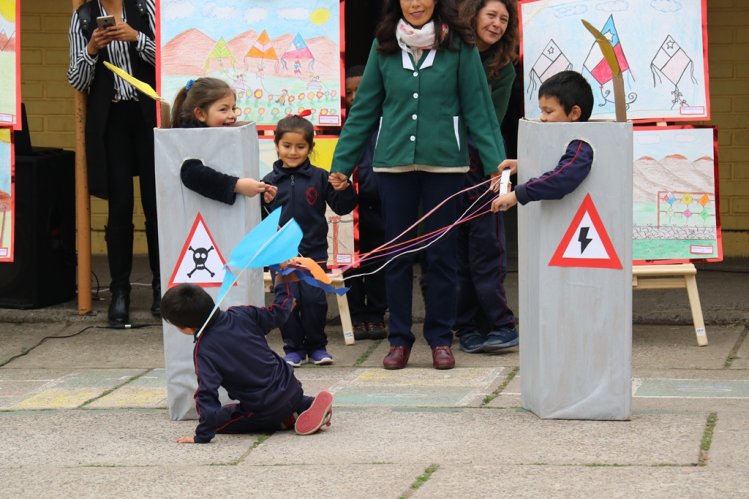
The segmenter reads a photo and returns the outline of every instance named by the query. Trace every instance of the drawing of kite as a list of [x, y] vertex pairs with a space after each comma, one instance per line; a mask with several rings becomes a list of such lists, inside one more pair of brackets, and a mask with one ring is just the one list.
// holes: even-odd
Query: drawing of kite
[[561, 50], [552, 38], [547, 44], [542, 52], [534, 63], [529, 75], [531, 81], [528, 92], [531, 96], [535, 91], [536, 87], [552, 76], [562, 71], [568, 70], [572, 68], [572, 64], [565, 54]]
[[284, 69], [287, 69], [287, 61], [294, 60], [294, 71], [295, 75], [300, 76], [301, 72], [301, 61], [307, 61], [307, 67], [310, 71], [314, 69], [315, 58], [311, 51], [308, 47], [303, 37], [298, 32], [287, 50], [280, 59]]
[[263, 68], [263, 61], [269, 60], [278, 62], [279, 58], [271, 42], [266, 30], [263, 30], [256, 40], [255, 40], [250, 48], [245, 55], [245, 58], [252, 58], [259, 59], [258, 68], [259, 72], [262, 72]]
[[207, 73], [217, 71], [226, 72], [227, 70], [226, 62], [230, 65], [231, 69], [235, 68], [236, 59], [231, 52], [228, 45], [222, 36], [216, 43], [207, 58], [203, 67], [203, 71]]
[[[612, 87], [611, 83], [613, 78], [612, 71], [605, 59], [598, 42], [593, 42], [583, 65], [584, 68], [590, 72], [592, 76], [599, 85], [604, 101], [601, 106], [614, 102]], [[612, 14], [599, 32], [609, 40], [613, 48], [622, 73], [631, 76], [630, 67], [623, 50]], [[637, 99], [637, 94], [632, 92], [627, 95], [625, 103], [628, 106]]]
[[675, 87], [671, 93], [673, 97], [671, 109], [677, 104], [681, 106], [688, 106], [687, 102], [679, 88], [679, 84], [688, 68], [693, 85], [698, 83], [694, 75], [694, 62], [673, 38], [671, 35], [668, 35], [652, 60], [650, 66], [653, 77], [654, 88], [656, 85], [656, 76], [658, 79], [657, 83], [662, 83], [661, 74]]

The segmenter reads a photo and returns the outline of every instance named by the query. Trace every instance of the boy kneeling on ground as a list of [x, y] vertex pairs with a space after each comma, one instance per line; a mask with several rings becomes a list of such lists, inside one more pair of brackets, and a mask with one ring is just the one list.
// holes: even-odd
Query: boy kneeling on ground
[[[218, 309], [209, 317], [214, 307], [214, 299], [204, 290], [195, 284], [180, 284], [168, 290], [161, 299], [161, 314], [165, 321], [174, 325], [183, 334], [196, 336], [193, 356], [198, 385], [195, 397], [199, 420], [194, 436], [178, 438], [177, 443], [209, 443], [216, 433], [248, 433], [273, 431], [294, 428], [297, 434], [308, 435], [317, 432], [322, 426], [329, 425], [332, 412], [332, 395], [324, 390], [315, 398], [304, 395], [301, 384], [294, 375], [294, 369], [269, 347], [264, 335], [285, 323], [294, 305], [294, 301], [289, 295], [288, 283], [297, 279], [293, 274], [285, 276], [276, 275], [274, 303], [270, 307], [240, 306], [231, 307], [225, 311]], [[221, 406], [218, 391], [222, 385], [235, 403]], [[198, 338], [197, 333], [207, 321], [206, 326]]]

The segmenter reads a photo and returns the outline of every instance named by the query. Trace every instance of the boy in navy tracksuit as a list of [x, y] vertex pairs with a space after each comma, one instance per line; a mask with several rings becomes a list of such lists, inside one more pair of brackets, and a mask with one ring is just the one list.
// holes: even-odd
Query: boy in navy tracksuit
[[[276, 279], [274, 304], [269, 307], [242, 306], [230, 307], [226, 312], [219, 309], [211, 316], [214, 302], [208, 293], [195, 284], [180, 284], [168, 290], [162, 299], [162, 317], [185, 334], [195, 336], [194, 361], [198, 384], [195, 399], [200, 421], [193, 436], [178, 438], [178, 443], [209, 443], [216, 433], [244, 433], [272, 431], [294, 427], [298, 434], [307, 435], [315, 432], [328, 423], [332, 412], [332, 396], [327, 392], [320, 392], [316, 398], [305, 396], [292, 368], [270, 348], [265, 338], [267, 333], [285, 322], [293, 306], [293, 301], [288, 291], [293, 276], [283, 277], [279, 275]], [[222, 385], [236, 403], [221, 406], [218, 390]], [[195, 335], [207, 320], [208, 323], [200, 336]]]
[[[341, 173], [330, 173], [311, 164], [308, 158], [314, 147], [314, 129], [311, 123], [298, 114], [281, 119], [278, 123], [274, 135], [274, 141], [279, 159], [273, 165], [273, 170], [262, 179], [267, 186], [262, 200], [269, 212], [283, 206], [280, 225], [293, 218], [303, 230], [303, 237], [298, 250], [301, 256], [313, 259], [326, 271], [328, 225], [325, 215], [327, 204], [339, 215], [347, 214], [357, 206], [357, 195], [347, 177]], [[327, 300], [323, 290], [303, 282], [296, 282], [291, 287], [291, 294], [297, 303], [287, 322], [281, 328], [286, 362], [296, 368], [307, 361], [307, 357], [316, 365], [332, 364], [334, 358], [326, 351], [327, 339], [325, 328], [327, 309]]]
[[[576, 189], [588, 175], [593, 161], [593, 151], [590, 145], [582, 140], [572, 140], [554, 169], [515, 187], [513, 191], [499, 196], [492, 204], [492, 211], [505, 211], [519, 202], [522, 205], [532, 201], [561, 199]], [[563, 71], [546, 80], [539, 89], [539, 105], [542, 122], [564, 122], [587, 121], [590, 116], [593, 105], [593, 97], [591, 87], [582, 75], [573, 71]], [[517, 170], [517, 160], [506, 160], [498, 166], [500, 170], [509, 168], [514, 174]]]

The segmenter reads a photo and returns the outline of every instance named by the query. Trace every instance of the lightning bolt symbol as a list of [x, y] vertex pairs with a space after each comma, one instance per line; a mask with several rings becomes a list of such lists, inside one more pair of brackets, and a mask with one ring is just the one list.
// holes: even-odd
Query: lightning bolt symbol
[[582, 254], [593, 239], [587, 237], [589, 231], [589, 227], [581, 227], [578, 239], [581, 245], [581, 252]]

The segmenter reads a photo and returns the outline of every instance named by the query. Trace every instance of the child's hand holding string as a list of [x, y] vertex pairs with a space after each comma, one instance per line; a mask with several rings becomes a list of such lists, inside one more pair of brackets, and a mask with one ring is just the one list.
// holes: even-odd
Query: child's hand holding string
[[516, 195], [514, 191], [498, 196], [492, 203], [491, 208], [491, 212], [506, 211], [511, 208], [517, 204], [517, 200]]
[[264, 184], [266, 185], [265, 190], [263, 193], [263, 201], [267, 204], [271, 203], [276, 196], [278, 189], [277, 187], [269, 184]]
[[237, 180], [234, 191], [248, 197], [253, 197], [259, 194], [266, 192], [269, 186], [263, 182], [250, 178], [241, 178]]
[[348, 188], [350, 184], [347, 176], [342, 173], [338, 172], [334, 172], [329, 175], [329, 183], [333, 186], [334, 190], [339, 191], [344, 190]]

